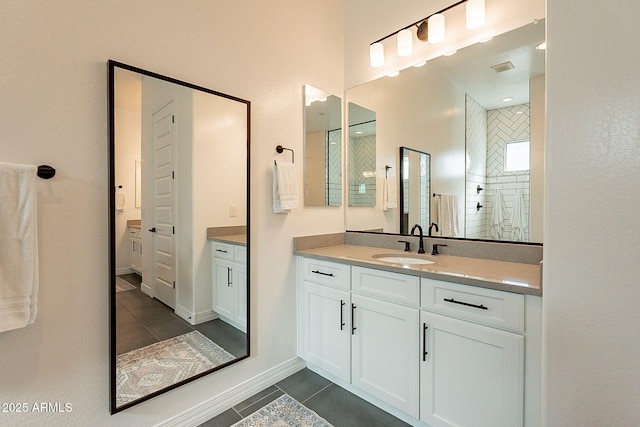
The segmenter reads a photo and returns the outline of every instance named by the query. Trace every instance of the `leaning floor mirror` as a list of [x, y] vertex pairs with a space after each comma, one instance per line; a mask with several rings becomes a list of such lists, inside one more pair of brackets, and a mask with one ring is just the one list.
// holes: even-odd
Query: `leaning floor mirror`
[[110, 351], [110, 410], [112, 414], [249, 357], [249, 182], [250, 102], [219, 92], [114, 61], [109, 61], [109, 125]]

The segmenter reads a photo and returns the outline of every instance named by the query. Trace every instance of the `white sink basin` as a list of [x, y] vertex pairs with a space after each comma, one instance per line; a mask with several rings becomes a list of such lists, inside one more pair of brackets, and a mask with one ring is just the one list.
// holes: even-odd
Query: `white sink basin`
[[408, 265], [417, 265], [434, 264], [435, 261], [427, 258], [422, 255], [402, 254], [376, 254], [371, 257], [379, 261], [386, 262], [390, 263]]

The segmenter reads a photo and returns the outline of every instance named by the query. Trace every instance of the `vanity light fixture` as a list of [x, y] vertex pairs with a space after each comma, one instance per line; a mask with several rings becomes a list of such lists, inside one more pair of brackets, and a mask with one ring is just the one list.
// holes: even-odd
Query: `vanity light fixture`
[[383, 41], [393, 36], [397, 36], [397, 52], [398, 56], [407, 56], [412, 54], [412, 43], [413, 35], [411, 29], [413, 27], [417, 27], [416, 35], [419, 40], [428, 42], [433, 44], [442, 42], [445, 38], [445, 17], [443, 13], [461, 4], [466, 3], [466, 24], [467, 28], [472, 30], [481, 27], [485, 22], [485, 0], [461, 0], [422, 19], [404, 27], [370, 44], [370, 63], [371, 67], [376, 68], [382, 67], [385, 61]]

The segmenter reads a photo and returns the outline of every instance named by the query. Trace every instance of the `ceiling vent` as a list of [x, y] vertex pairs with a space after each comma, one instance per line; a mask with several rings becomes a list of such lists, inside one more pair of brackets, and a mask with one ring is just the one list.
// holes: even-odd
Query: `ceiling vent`
[[515, 67], [512, 62], [508, 61], [503, 63], [502, 63], [491, 66], [491, 68], [495, 70], [498, 74], [499, 73], [510, 70], [515, 68]]

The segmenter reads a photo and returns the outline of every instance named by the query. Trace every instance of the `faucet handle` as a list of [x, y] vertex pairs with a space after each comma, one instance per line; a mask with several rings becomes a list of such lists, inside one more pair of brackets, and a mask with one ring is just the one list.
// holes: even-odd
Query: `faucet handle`
[[445, 247], [448, 245], [444, 244], [433, 244], [433, 247], [431, 255], [439, 255], [438, 248], [439, 247]]
[[405, 243], [405, 246], [404, 251], [406, 252], [410, 252], [410, 243], [412, 242], [403, 240], [398, 240], [399, 243]]

